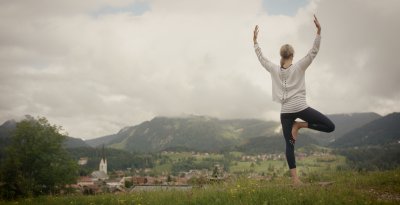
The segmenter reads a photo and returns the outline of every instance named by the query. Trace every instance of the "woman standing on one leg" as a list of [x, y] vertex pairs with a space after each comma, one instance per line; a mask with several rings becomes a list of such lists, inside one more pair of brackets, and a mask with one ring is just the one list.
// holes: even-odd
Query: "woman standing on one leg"
[[[273, 101], [281, 103], [281, 121], [283, 133], [286, 143], [286, 157], [294, 185], [302, 184], [297, 175], [294, 151], [294, 145], [298, 134], [298, 130], [302, 128], [308, 128], [325, 132], [331, 132], [335, 129], [335, 125], [327, 117], [316, 110], [308, 106], [306, 102], [305, 76], [305, 72], [317, 54], [319, 49], [321, 38], [321, 27], [317, 19], [314, 14], [314, 22], [317, 29], [316, 37], [312, 48], [305, 57], [304, 57], [293, 65], [294, 48], [290, 45], [286, 44], [281, 47], [280, 52], [281, 58], [279, 66], [271, 62], [266, 58], [263, 55], [257, 41], [258, 31], [259, 33], [258, 26], [255, 27], [253, 39], [255, 51], [260, 62], [265, 69], [270, 73], [272, 81], [272, 89]], [[304, 120], [303, 122], [296, 121], [297, 118]]]

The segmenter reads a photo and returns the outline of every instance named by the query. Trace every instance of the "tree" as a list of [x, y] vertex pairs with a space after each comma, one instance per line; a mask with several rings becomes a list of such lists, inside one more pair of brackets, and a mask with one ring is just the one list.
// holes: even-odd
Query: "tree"
[[133, 182], [130, 180], [126, 180], [124, 184], [126, 188], [131, 188], [133, 186]]
[[13, 198], [21, 196], [34, 196], [43, 194], [56, 193], [66, 186], [66, 184], [74, 183], [78, 174], [78, 165], [74, 162], [63, 148], [62, 144], [66, 136], [65, 134], [61, 134], [61, 127], [49, 123], [46, 118], [36, 118], [29, 117], [18, 123], [12, 137], [12, 141], [6, 152], [6, 157], [2, 163], [0, 173], [0, 181], [2, 184], [0, 187], [0, 192], [3, 198]]

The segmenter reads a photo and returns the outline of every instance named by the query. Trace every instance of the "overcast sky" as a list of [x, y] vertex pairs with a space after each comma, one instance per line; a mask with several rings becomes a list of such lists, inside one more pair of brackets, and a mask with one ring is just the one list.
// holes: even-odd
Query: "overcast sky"
[[260, 26], [259, 42], [265, 56], [279, 64], [279, 49], [282, 44], [289, 43], [295, 47], [295, 61], [303, 57], [312, 46], [316, 31], [312, 19], [313, 12], [318, 16], [322, 27], [322, 39], [320, 52], [306, 73], [307, 97], [309, 105], [326, 114], [357, 112], [376, 112], [383, 115], [400, 110], [400, 68], [398, 58], [400, 47], [400, 0], [300, 0], [296, 1], [282, 0], [120, 0], [70, 0], [66, 1], [44, 0], [0, 0], [0, 123], [10, 119], [17, 119], [26, 114], [47, 117], [51, 123], [63, 126], [70, 136], [88, 139], [118, 132], [123, 127], [137, 124], [157, 116], [206, 115], [221, 118], [258, 118], [268, 120], [279, 120], [280, 105], [271, 101], [271, 78], [257, 60], [252, 44], [252, 32], [256, 24]]

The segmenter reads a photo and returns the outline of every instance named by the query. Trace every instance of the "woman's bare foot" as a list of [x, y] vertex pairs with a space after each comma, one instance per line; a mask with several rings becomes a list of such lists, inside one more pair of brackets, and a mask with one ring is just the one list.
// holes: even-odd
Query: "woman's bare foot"
[[306, 122], [299, 122], [295, 121], [293, 124], [291, 134], [292, 132], [292, 136], [294, 143], [297, 140], [298, 132], [301, 128], [306, 128], [308, 127], [308, 123]]
[[301, 182], [297, 174], [296, 168], [292, 168], [294, 169], [290, 169], [291, 179], [292, 177], [292, 182], [294, 186], [299, 186], [303, 184], [303, 182]]
[[292, 180], [293, 186], [300, 186], [304, 184], [299, 178], [295, 178]]
[[293, 140], [294, 142], [297, 140], [298, 132], [299, 128], [300, 130], [300, 123], [295, 121], [292, 127], [292, 131], [291, 131]]

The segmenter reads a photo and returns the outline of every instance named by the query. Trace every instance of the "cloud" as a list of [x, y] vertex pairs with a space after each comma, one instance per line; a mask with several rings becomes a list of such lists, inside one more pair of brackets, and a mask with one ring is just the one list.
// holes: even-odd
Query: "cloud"
[[[312, 89], [318, 88], [315, 98], [322, 96], [323, 90], [328, 91], [329, 94], [324, 101], [323, 98], [318, 104], [325, 107], [333, 112], [372, 111], [384, 110], [381, 107], [391, 105], [385, 108], [388, 112], [398, 111], [400, 107], [397, 102], [400, 95], [400, 91], [397, 88], [400, 75], [398, 68], [398, 63], [394, 61], [396, 52], [400, 47], [400, 43], [396, 40], [396, 33], [400, 33], [400, 26], [395, 22], [399, 14], [392, 8], [399, 8], [400, 4], [398, 1], [385, 1], [381, 2], [369, 1], [365, 3], [358, 1], [340, 1], [336, 2], [328, 1], [319, 1], [317, 10], [323, 25], [323, 41], [321, 51], [316, 64], [321, 70], [315, 69], [308, 80], [312, 82], [317, 81], [325, 83], [315, 83]], [[332, 102], [335, 102], [336, 106], [332, 109]], [[379, 103], [384, 101], [393, 103]], [[323, 80], [320, 79], [322, 75]], [[384, 112], [380, 114], [388, 113]]]
[[396, 20], [399, 14], [394, 8], [399, 8], [397, 1], [387, 1], [381, 4], [374, 1], [311, 1], [293, 16], [271, 15], [264, 9], [262, 1], [188, 1], [184, 0], [166, 1], [161, 0], [139, 1], [70, 1], [58, 2], [44, 1], [7, 1], [0, 3], [0, 73], [0, 121], [27, 114], [46, 116], [51, 122], [64, 126], [71, 136], [89, 138], [117, 132], [122, 127], [139, 123], [158, 115], [172, 115], [191, 114], [208, 115], [224, 118], [258, 118], [278, 120], [280, 105], [271, 101], [271, 87], [269, 75], [258, 62], [252, 46], [252, 30], [257, 23], [260, 27], [260, 43], [264, 52], [272, 61], [279, 62], [278, 50], [283, 43], [292, 43], [296, 51], [295, 61], [305, 55], [312, 44], [315, 33], [311, 15], [316, 12], [323, 26], [323, 37], [320, 52], [307, 73], [307, 92], [309, 104], [325, 113], [376, 111], [382, 114], [399, 110], [398, 71], [394, 55], [400, 46], [395, 35], [400, 32]]

